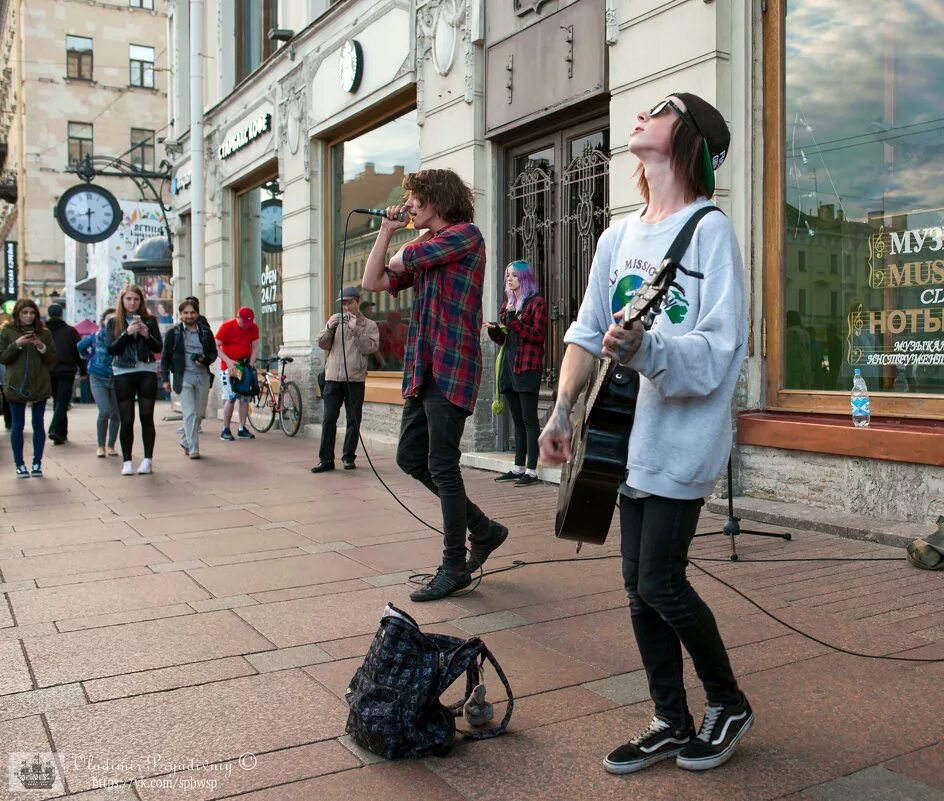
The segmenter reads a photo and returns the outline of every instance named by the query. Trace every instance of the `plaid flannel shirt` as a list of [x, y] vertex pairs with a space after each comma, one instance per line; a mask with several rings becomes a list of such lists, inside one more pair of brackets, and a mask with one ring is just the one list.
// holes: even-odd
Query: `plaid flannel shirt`
[[431, 371], [439, 388], [450, 402], [471, 412], [474, 408], [481, 376], [481, 355], [480, 340], [482, 293], [486, 258], [484, 241], [478, 228], [472, 223], [460, 223], [443, 228], [431, 239], [406, 246], [402, 255], [405, 271], [398, 273], [387, 268], [391, 295], [413, 286], [415, 295], [404, 354], [403, 397], [417, 396], [427, 371]]
[[[520, 312], [508, 322], [508, 310], [504, 306], [499, 313], [499, 323], [518, 334], [518, 345], [515, 360], [511, 370], [517, 374], [532, 371], [543, 372], [545, 343], [548, 327], [547, 304], [541, 295], [532, 295], [526, 299]], [[500, 329], [487, 329], [488, 336], [500, 346], [506, 341], [506, 333]]]

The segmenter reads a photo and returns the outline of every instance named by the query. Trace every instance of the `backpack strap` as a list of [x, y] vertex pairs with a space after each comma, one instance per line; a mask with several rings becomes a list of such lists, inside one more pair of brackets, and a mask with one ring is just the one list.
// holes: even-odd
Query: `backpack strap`
[[713, 205], [709, 205], [696, 210], [686, 222], [670, 246], [663, 261], [667, 260], [673, 263], [680, 264], [681, 260], [689, 246], [696, 227], [703, 217], [710, 213], [715, 211], [723, 213], [719, 207]]
[[[481, 650], [481, 665], [484, 665], [484, 661], [488, 659], [504, 687], [507, 695], [507, 706], [502, 721], [496, 726], [485, 729], [480, 729], [471, 731], [463, 730], [459, 732], [465, 739], [478, 740], [489, 739], [500, 735], [505, 731], [511, 718], [514, 706], [514, 697], [508, 681], [500, 665], [486, 646], [482, 643]], [[473, 662], [468, 669], [467, 695], [466, 700], [471, 694], [473, 671], [475, 675], [475, 683], [478, 683], [478, 676], [481, 667]], [[461, 715], [461, 704], [459, 710]]]

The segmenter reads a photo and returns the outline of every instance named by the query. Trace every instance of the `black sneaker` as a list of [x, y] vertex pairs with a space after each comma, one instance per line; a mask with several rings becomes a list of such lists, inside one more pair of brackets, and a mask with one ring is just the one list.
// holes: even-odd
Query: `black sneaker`
[[441, 566], [427, 585], [411, 593], [410, 599], [415, 602], [421, 602], [439, 600], [467, 587], [471, 584], [471, 576], [468, 571], [457, 573], [450, 572]]
[[724, 764], [732, 755], [737, 744], [750, 729], [754, 720], [752, 710], [746, 698], [742, 692], [740, 702], [730, 706], [721, 706], [707, 705], [704, 718], [697, 737], [682, 749], [675, 762], [678, 766], [687, 770], [707, 770]]
[[540, 482], [537, 476], [526, 473], [524, 475], [519, 477], [514, 483], [514, 487], [522, 487], [536, 484]]
[[31, 477], [43, 477], [42, 467], [40, 463], [34, 462], [30, 473]]
[[603, 762], [606, 771], [613, 774], [626, 774], [641, 770], [662, 760], [676, 757], [691, 741], [695, 734], [693, 722], [690, 718], [686, 727], [676, 728], [662, 718], [654, 715], [647, 729], [608, 754]]
[[220, 439], [224, 441], [235, 441], [235, 438], [229, 428], [224, 428], [220, 435]]
[[508, 535], [508, 528], [493, 519], [489, 524], [489, 533], [481, 541], [470, 541], [470, 555], [466, 563], [467, 572], [472, 573], [480, 568], [492, 552], [504, 543]]
[[525, 474], [521, 473], [518, 473], [513, 470], [510, 470], [494, 478], [494, 482], [506, 482], [515, 481], [520, 478]]
[[310, 470], [311, 473], [317, 474], [334, 470], [335, 466], [334, 462], [320, 461], [317, 465], [313, 466]]
[[356, 465], [354, 461], [343, 461], [343, 470], [356, 470]]
[[238, 429], [236, 436], [239, 439], [255, 439], [255, 435], [246, 428], [244, 427]]
[[30, 474], [25, 465], [26, 464], [16, 465], [16, 477], [20, 479], [29, 478]]

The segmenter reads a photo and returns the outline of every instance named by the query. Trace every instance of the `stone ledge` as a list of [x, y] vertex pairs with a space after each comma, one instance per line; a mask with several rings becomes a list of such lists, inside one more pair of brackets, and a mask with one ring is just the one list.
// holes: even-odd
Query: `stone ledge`
[[[888, 520], [841, 511], [746, 496], [735, 496], [733, 500], [735, 515], [745, 520], [788, 528], [798, 528], [902, 548], [915, 539], [929, 535], [934, 529], [931, 525]], [[727, 517], [727, 498], [711, 498], [706, 503], [706, 510]], [[742, 521], [742, 528], [748, 528], [750, 523]]]
[[[491, 471], [499, 473], [504, 473], [512, 467], [514, 462], [514, 454], [507, 452], [464, 452], [461, 457], [460, 462], [462, 466]], [[561, 468], [543, 466], [539, 465], [537, 471], [539, 480], [554, 484], [560, 484]]]

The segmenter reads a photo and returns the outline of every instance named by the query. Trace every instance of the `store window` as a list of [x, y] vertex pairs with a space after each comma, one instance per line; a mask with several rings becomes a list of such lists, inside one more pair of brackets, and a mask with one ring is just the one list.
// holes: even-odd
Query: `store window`
[[66, 35], [67, 61], [67, 78], [91, 81], [93, 77], [93, 42], [92, 38], [70, 35]]
[[254, 310], [256, 323], [260, 330], [260, 359], [277, 355], [282, 344], [282, 191], [276, 179], [271, 179], [260, 185], [237, 196], [237, 307], [248, 306]]
[[778, 0], [769, 10], [784, 52], [782, 61], [772, 53], [766, 69], [767, 98], [776, 98], [781, 84], [783, 118], [766, 120], [783, 131], [765, 140], [779, 142], [766, 164], [782, 206], [782, 218], [768, 231], [768, 275], [779, 296], [769, 297], [768, 313], [780, 315], [772, 345], [777, 385], [767, 384], [779, 406], [846, 412], [853, 369], [860, 369], [882, 414], [944, 416], [944, 85], [939, 78], [944, 72], [944, 6], [903, 0], [863, 0], [850, 15], [845, 0]]
[[130, 5], [131, 7], [147, 9], [152, 10], [154, 9], [154, 0], [130, 0]]
[[277, 0], [237, 0], [235, 21], [236, 27], [236, 81], [241, 81], [250, 74], [275, 51], [277, 43], [268, 38], [268, 31], [278, 27]]
[[145, 88], [154, 88], [154, 68], [155, 52], [153, 47], [130, 44], [129, 49], [129, 82], [131, 86]]
[[[353, 215], [347, 230], [347, 244], [342, 263], [342, 248], [345, 237], [345, 222], [352, 208], [381, 208], [402, 202], [404, 192], [402, 182], [404, 175], [419, 169], [419, 132], [414, 109], [365, 133], [331, 145], [331, 197], [339, 200], [330, 204], [334, 211], [331, 228], [333, 255], [332, 264], [342, 266], [333, 270], [328, 290], [331, 302], [344, 286], [360, 284], [367, 257], [376, 239], [380, 221], [378, 217]], [[362, 311], [377, 322], [380, 332], [380, 348], [371, 365], [373, 370], [398, 371], [402, 369], [406, 333], [413, 301], [413, 290], [409, 289], [393, 297], [388, 293], [365, 293], [362, 297]], [[387, 259], [416, 234], [411, 229], [403, 229], [393, 237]]]

